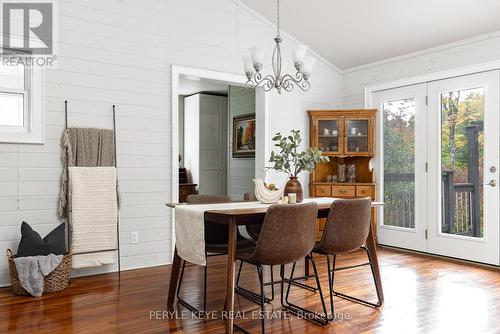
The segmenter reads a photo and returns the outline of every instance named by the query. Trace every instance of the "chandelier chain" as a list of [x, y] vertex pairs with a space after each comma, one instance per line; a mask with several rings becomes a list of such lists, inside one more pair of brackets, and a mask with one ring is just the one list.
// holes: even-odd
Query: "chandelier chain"
[[277, 0], [277, 37], [280, 37], [280, 0]]

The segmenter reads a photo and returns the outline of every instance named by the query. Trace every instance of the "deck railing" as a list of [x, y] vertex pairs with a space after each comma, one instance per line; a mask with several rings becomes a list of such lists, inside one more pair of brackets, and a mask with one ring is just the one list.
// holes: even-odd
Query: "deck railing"
[[[473, 236], [480, 236], [480, 218], [478, 198], [475, 192], [477, 187], [472, 183], [464, 183], [454, 184], [454, 173], [451, 171], [443, 171], [442, 176], [442, 221], [441, 232], [446, 233]], [[407, 228], [415, 228], [415, 216], [414, 173], [384, 173], [384, 199], [385, 203], [384, 214], [384, 225], [395, 226]]]
[[480, 235], [480, 214], [479, 203], [475, 203], [480, 199], [475, 192], [479, 192], [478, 186], [473, 183], [454, 183], [454, 171], [442, 171], [442, 222], [441, 231], [444, 233], [456, 234], [476, 237]]
[[414, 173], [384, 173], [384, 193], [385, 191], [384, 198], [385, 205], [384, 212], [384, 225], [411, 228], [415, 228], [415, 209], [414, 186]]

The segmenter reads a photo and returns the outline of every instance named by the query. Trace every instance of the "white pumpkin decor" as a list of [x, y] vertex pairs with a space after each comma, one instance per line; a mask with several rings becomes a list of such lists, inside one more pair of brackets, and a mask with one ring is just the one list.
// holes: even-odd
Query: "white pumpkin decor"
[[281, 187], [281, 189], [273, 190], [268, 189], [265, 185], [263, 180], [261, 179], [253, 179], [253, 180], [255, 184], [255, 195], [259, 202], [266, 204], [270, 204], [279, 202], [283, 196], [284, 188], [285, 187]]

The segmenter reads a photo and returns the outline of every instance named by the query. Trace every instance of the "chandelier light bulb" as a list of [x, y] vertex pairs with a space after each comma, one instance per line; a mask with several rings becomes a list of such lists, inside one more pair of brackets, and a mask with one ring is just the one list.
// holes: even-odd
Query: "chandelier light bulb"
[[254, 67], [252, 61], [250, 57], [244, 57], [243, 60], [244, 65], [245, 73], [248, 77], [249, 74], [250, 76], [255, 72]]
[[308, 47], [305, 45], [297, 45], [294, 50], [293, 53], [293, 60], [294, 64], [301, 63], [303, 64], [305, 62], [306, 54], [308, 50]]
[[303, 73], [308, 75], [309, 76], [312, 72], [313, 67], [316, 61], [316, 58], [308, 56], [305, 60], [303, 69], [302, 71]]
[[264, 62], [264, 50], [260, 47], [252, 47], [251, 49], [250, 47], [251, 56], [253, 64], [254, 68], [255, 67], [258, 65], [262, 66]]

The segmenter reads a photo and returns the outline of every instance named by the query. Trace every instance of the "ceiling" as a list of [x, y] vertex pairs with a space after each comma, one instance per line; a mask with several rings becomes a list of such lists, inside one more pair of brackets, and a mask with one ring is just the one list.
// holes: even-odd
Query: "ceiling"
[[[293, 0], [281, 0], [281, 25], [283, 29], [340, 68], [345, 69], [425, 49], [500, 30], [500, 0]], [[245, 4], [272, 22], [276, 22], [276, 1], [268, 0], [240, 0]], [[271, 44], [273, 36], [269, 36]]]

